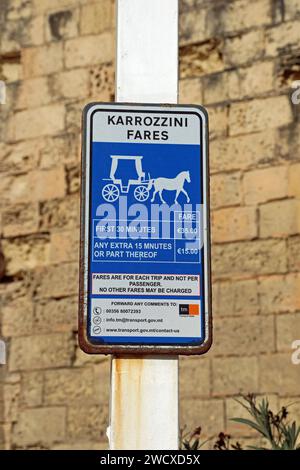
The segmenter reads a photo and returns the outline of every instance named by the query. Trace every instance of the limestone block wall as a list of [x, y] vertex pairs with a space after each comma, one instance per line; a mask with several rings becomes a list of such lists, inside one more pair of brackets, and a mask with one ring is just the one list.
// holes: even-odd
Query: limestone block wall
[[[252, 442], [254, 433], [228, 420], [243, 413], [232, 397], [251, 392], [268, 396], [275, 408], [300, 398], [300, 366], [291, 364], [292, 342], [300, 337], [300, 105], [291, 103], [292, 83], [300, 78], [300, 0], [180, 0], [180, 102], [205, 104], [209, 112], [211, 184], [214, 346], [205, 357], [180, 359], [180, 382], [181, 424], [190, 429], [201, 424], [205, 438], [226, 430], [242, 442]], [[0, 447], [8, 449], [29, 448], [102, 448], [107, 445], [105, 433], [108, 413], [108, 385], [109, 363], [105, 357], [87, 356], [78, 349], [77, 340], [78, 253], [81, 109], [87, 101], [114, 101], [114, 1], [107, 0], [0, 0], [0, 79], [6, 83], [6, 104], [0, 105], [0, 298], [0, 336], [5, 339], [8, 349], [7, 366], [0, 366]], [[300, 419], [300, 407], [297, 403], [290, 411]]]

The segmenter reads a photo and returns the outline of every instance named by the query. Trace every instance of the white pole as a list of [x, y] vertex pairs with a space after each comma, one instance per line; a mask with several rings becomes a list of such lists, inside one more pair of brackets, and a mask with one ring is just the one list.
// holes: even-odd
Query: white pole
[[[178, 357], [154, 356], [125, 356], [112, 358], [111, 367], [110, 424], [108, 430], [110, 449], [127, 450], [167, 450], [178, 449]], [[178, 93], [178, 0], [117, 0], [117, 58], [116, 99], [120, 102], [155, 103], [177, 103]]]

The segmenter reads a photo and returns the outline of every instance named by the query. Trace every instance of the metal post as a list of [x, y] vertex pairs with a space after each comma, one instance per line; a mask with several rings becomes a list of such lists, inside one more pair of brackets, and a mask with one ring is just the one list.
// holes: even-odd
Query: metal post
[[[111, 368], [110, 414], [110, 424], [108, 431], [110, 449], [129, 450], [178, 449], [178, 357], [153, 356], [112, 357]], [[117, 0], [117, 66], [116, 89], [117, 101], [124, 102], [155, 103], [176, 103], [178, 95], [178, 0]]]

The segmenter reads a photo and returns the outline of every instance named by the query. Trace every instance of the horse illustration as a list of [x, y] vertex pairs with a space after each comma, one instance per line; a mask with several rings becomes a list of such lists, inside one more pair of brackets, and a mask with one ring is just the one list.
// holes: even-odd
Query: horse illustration
[[190, 175], [189, 171], [181, 171], [175, 178], [171, 178], [161, 177], [154, 179], [150, 179], [147, 189], [149, 191], [154, 185], [154, 190], [151, 202], [154, 202], [156, 194], [158, 192], [162, 203], [166, 203], [165, 202], [162, 196], [162, 190], [175, 191], [176, 189], [176, 194], [175, 198], [174, 203], [177, 204], [177, 199], [180, 193], [183, 192], [187, 198], [187, 202], [191, 201], [184, 187], [183, 187], [186, 180], [189, 184], [191, 182]]

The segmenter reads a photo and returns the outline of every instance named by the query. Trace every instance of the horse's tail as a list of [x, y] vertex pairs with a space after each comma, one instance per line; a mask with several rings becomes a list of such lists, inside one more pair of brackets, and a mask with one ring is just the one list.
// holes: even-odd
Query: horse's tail
[[154, 179], [150, 179], [148, 184], [147, 189], [149, 191], [151, 189], [154, 182]]

